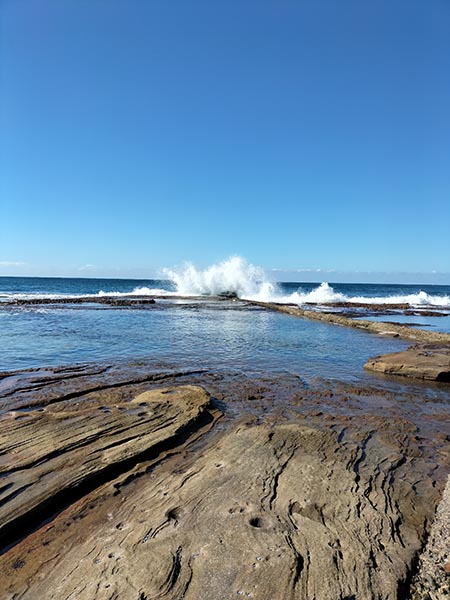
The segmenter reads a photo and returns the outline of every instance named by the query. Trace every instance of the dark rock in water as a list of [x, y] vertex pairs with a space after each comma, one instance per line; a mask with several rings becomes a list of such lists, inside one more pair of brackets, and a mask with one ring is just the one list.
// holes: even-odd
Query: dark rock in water
[[218, 298], [231, 299], [237, 299], [238, 297], [237, 293], [233, 291], [224, 291], [226, 292], [222, 292], [217, 295]]
[[354, 302], [347, 302], [338, 301], [334, 302], [308, 302], [304, 304], [315, 306], [323, 306], [341, 308], [363, 308], [369, 310], [378, 312], [382, 312], [393, 309], [398, 310], [405, 310], [411, 307], [408, 303], [386, 303], [380, 304], [376, 303]]
[[442, 317], [449, 316], [450, 314], [450, 313], [446, 312], [440, 312], [433, 310], [422, 309], [418, 310], [416, 309], [414, 310], [406, 310], [405, 309], [404, 314], [408, 316], [421, 316]]
[[133, 298], [120, 298], [108, 297], [101, 303], [107, 304], [113, 306], [125, 306], [130, 307], [142, 305], [155, 304], [155, 300], [151, 298], [139, 298], [141, 297]]
[[155, 299], [144, 296], [114, 297], [116, 296], [87, 296], [85, 297], [39, 298], [33, 298], [17, 299], [4, 303], [4, 306], [17, 306], [40, 305], [56, 305], [79, 304], [100, 304], [120, 307], [125, 306], [129, 307], [152, 304], [155, 304]]
[[366, 369], [380, 372], [391, 375], [398, 375], [433, 381], [450, 382], [450, 346], [421, 345], [411, 347], [404, 351], [382, 355], [369, 359], [365, 365]]

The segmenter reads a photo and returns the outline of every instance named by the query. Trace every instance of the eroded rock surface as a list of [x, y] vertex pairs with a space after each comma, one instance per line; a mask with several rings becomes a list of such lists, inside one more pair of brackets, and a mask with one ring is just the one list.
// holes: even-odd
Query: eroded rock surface
[[62, 494], [67, 498], [76, 494], [78, 489], [111, 477], [139, 456], [171, 443], [179, 435], [198, 420], [209, 404], [209, 396], [200, 388], [189, 385], [145, 392], [126, 402], [109, 405], [99, 405], [92, 401], [83, 405], [72, 403], [62, 402], [37, 410], [17, 411], [13, 409], [1, 416], [0, 455], [0, 537], [3, 541], [17, 535], [17, 530], [26, 526], [32, 515], [49, 511], [49, 505], [58, 503]]
[[424, 346], [413, 346], [404, 351], [382, 355], [369, 359], [365, 365], [366, 369], [393, 375], [399, 375], [421, 379], [446, 382], [450, 382], [450, 346], [438, 346], [426, 345]]
[[[252, 381], [237, 375], [167, 371], [158, 375], [141, 362], [127, 370], [110, 366], [26, 372], [6, 375], [3, 380], [2, 425], [2, 522], [9, 537], [0, 557], [2, 599], [153, 599], [192, 600], [250, 598], [262, 600], [309, 599], [407, 599], [410, 576], [444, 486], [449, 463], [450, 418], [444, 402], [431, 393], [423, 414], [411, 410], [412, 399], [374, 390], [322, 384], [311, 390], [299, 378], [283, 376]], [[41, 504], [53, 507], [53, 512], [37, 514], [34, 507]], [[7, 527], [14, 515], [23, 517], [18, 529]], [[70, 491], [62, 500], [57, 495], [62, 488]]]
[[441, 501], [438, 507], [436, 515], [426, 547], [420, 558], [419, 567], [418, 572], [414, 579], [412, 589], [412, 600], [441, 600], [450, 596], [450, 553], [449, 549], [450, 531], [450, 478], [449, 478]]

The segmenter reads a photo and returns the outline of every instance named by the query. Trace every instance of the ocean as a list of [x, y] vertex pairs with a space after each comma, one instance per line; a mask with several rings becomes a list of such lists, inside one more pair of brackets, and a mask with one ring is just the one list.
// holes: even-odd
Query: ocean
[[[245, 298], [301, 304], [315, 302], [363, 303], [372, 304], [406, 303], [420, 311], [410, 316], [391, 310], [388, 317], [369, 314], [368, 318], [409, 322], [438, 331], [450, 331], [450, 286], [304, 283], [294, 282], [274, 283], [263, 278], [258, 270], [232, 269], [228, 272], [199, 272], [191, 267], [180, 274], [170, 273], [172, 279], [113, 279], [0, 277], [0, 371], [99, 361], [112, 361], [144, 358], [167, 363], [230, 371], [261, 372], [287, 371], [305, 379], [321, 377], [368, 383], [377, 377], [364, 372], [363, 365], [370, 356], [406, 349], [408, 342], [323, 323], [296, 318], [246, 304]], [[155, 297], [155, 304], [117, 307], [96, 303], [96, 299], [106, 296]], [[71, 304], [14, 304], [14, 300], [74, 298]], [[222, 292], [233, 292], [237, 297], [219, 300], [213, 296]], [[77, 303], [76, 297], [90, 297], [93, 302]], [[429, 315], [419, 313], [428, 308]], [[446, 316], [433, 316], [438, 311]]]

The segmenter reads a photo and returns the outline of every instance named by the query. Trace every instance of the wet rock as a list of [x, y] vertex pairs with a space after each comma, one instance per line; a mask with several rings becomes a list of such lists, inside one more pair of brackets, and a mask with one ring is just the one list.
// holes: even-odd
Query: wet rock
[[32, 298], [16, 299], [3, 303], [3, 306], [21, 306], [48, 305], [87, 304], [104, 304], [119, 307], [137, 307], [155, 304], [155, 299], [144, 296], [131, 296], [127, 297], [105, 296], [88, 296], [84, 297], [38, 298]]
[[233, 291], [225, 291], [218, 294], [217, 297], [223, 299], [237, 299], [238, 297], [237, 293]]
[[404, 351], [400, 352], [382, 355], [369, 359], [365, 365], [366, 369], [392, 375], [398, 375], [420, 379], [444, 382], [450, 382], [450, 346], [428, 346], [413, 346]]
[[[407, 303], [387, 303], [379, 304], [359, 302], [325, 302], [319, 304], [323, 306], [346, 308], [362, 308], [373, 311], [378, 312], [384, 312], [387, 310], [405, 310], [410, 308], [410, 305]], [[307, 303], [310, 304], [315, 304], [313, 303]]]

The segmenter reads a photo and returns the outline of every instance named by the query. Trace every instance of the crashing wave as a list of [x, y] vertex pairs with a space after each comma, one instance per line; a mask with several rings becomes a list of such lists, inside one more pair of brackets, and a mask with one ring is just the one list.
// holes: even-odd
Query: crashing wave
[[170, 281], [154, 280], [155, 284], [163, 286], [157, 288], [137, 287], [129, 291], [100, 291], [94, 294], [32, 294], [15, 293], [2, 296], [0, 300], [35, 298], [55, 298], [85, 296], [91, 298], [109, 296], [149, 296], [153, 297], [164, 296], [225, 296], [258, 301], [301, 305], [305, 304], [348, 303], [373, 304], [408, 304], [413, 307], [450, 307], [450, 295], [432, 295], [422, 290], [414, 294], [383, 296], [350, 296], [335, 290], [328, 282], [323, 282], [314, 289], [303, 290], [301, 286], [293, 293], [283, 294], [281, 287], [269, 279], [262, 268], [252, 265], [239, 256], [233, 256], [223, 261], [201, 270], [189, 262], [180, 268], [163, 269], [164, 276]]
[[164, 275], [174, 282], [178, 294], [184, 296], [192, 296], [205, 295], [216, 296], [226, 294], [234, 294], [240, 298], [250, 299], [265, 301], [266, 298], [276, 294], [276, 287], [272, 282], [268, 281], [263, 270], [247, 262], [241, 257], [234, 256], [222, 262], [212, 265], [206, 269], [200, 270], [190, 263], [186, 264], [182, 269], [164, 269]]

